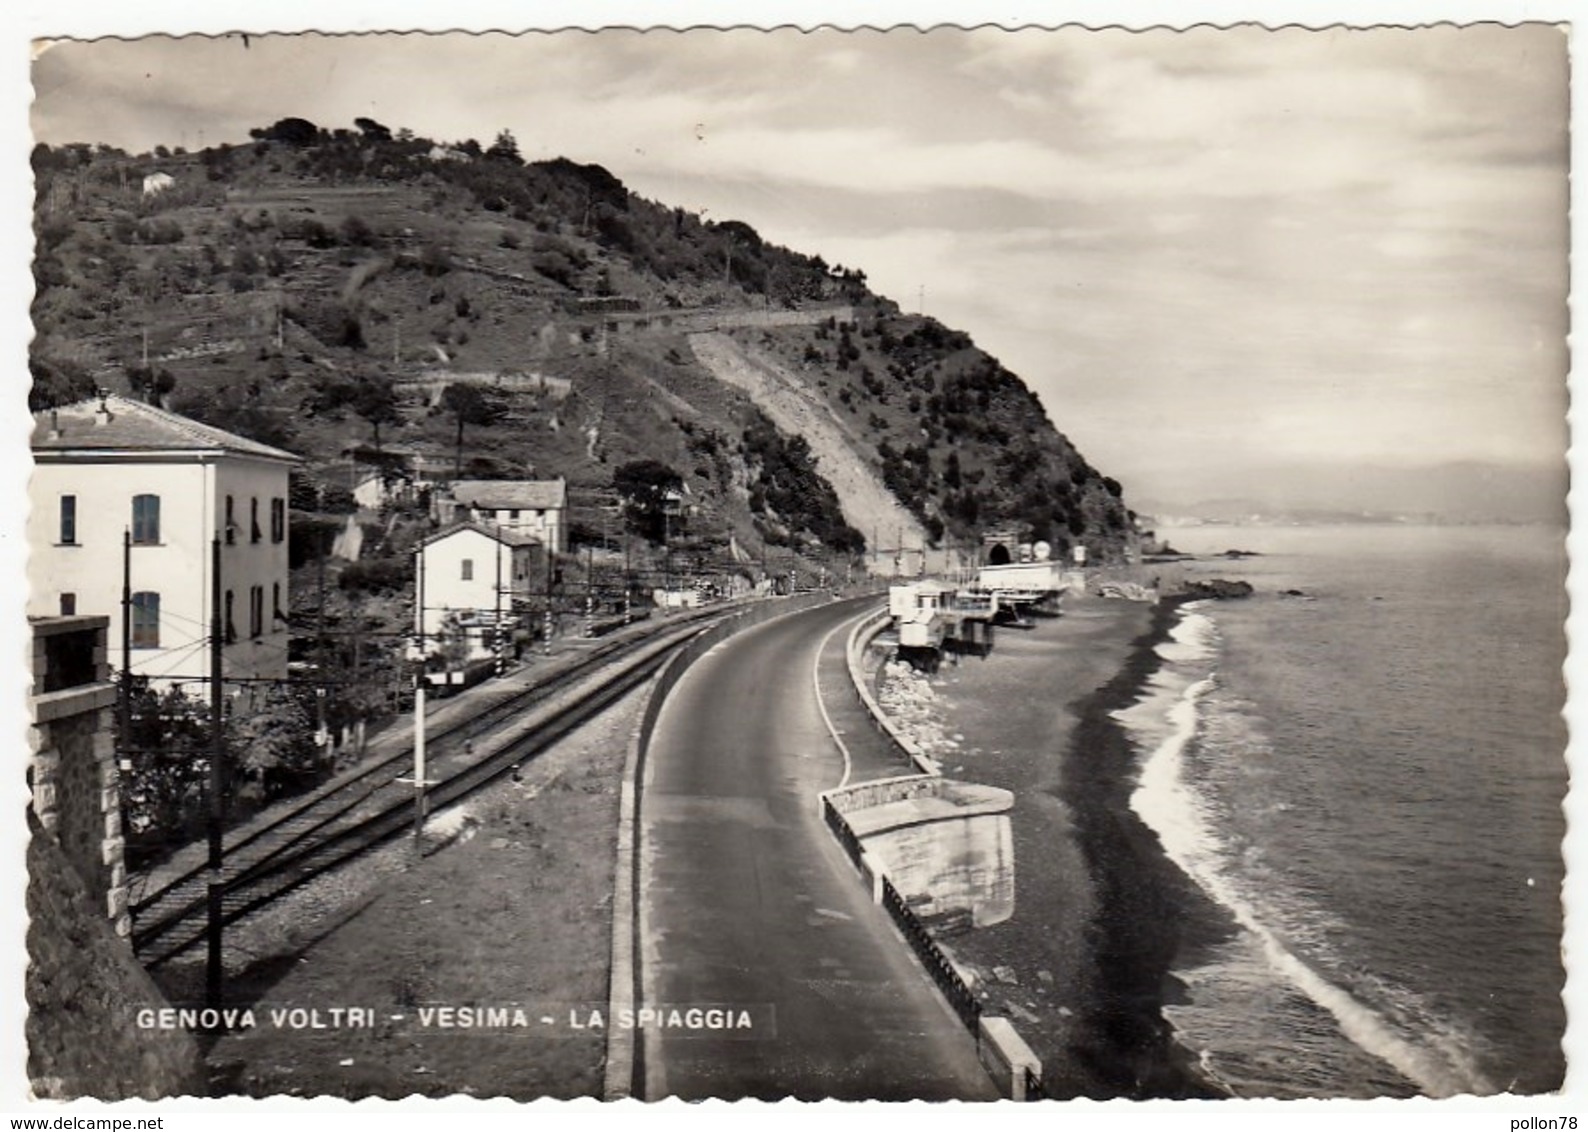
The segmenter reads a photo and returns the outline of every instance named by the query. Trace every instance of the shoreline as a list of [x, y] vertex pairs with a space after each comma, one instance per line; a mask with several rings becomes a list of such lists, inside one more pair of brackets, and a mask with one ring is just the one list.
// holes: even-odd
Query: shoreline
[[1141, 754], [1113, 713], [1133, 706], [1162, 662], [1155, 649], [1168, 639], [1185, 599], [1167, 599], [1154, 608], [1149, 627], [1132, 641], [1125, 663], [1110, 681], [1072, 704], [1078, 720], [1063, 758], [1067, 772], [1060, 793], [1075, 815], [1076, 830], [1102, 913], [1095, 926], [1091, 959], [1099, 982], [1088, 989], [1085, 1019], [1096, 1043], [1090, 1058], [1095, 1076], [1120, 1090], [1112, 1095], [1143, 1099], [1223, 1098], [1228, 1096], [1199, 1072], [1193, 1052], [1178, 1042], [1175, 1031], [1163, 1015], [1163, 1007], [1183, 998], [1184, 987], [1171, 971], [1184, 949], [1222, 937], [1213, 905], [1165, 855], [1158, 837], [1131, 808], [1130, 798], [1136, 787]]
[[977, 977], [989, 1008], [1009, 1014], [1043, 1062], [1045, 1091], [1054, 1099], [1187, 1099], [1227, 1097], [1199, 1072], [1195, 1053], [1180, 1045], [1162, 1010], [1184, 994], [1171, 969], [1186, 948], [1225, 937], [1228, 920], [1164, 854], [1157, 836], [1130, 808], [1141, 762], [1135, 743], [1112, 713], [1135, 704], [1161, 660], [1155, 651], [1178, 621], [1178, 599], [1152, 606], [1096, 597], [1068, 602], [1063, 616], [1030, 632], [1001, 630], [991, 656], [946, 668], [932, 681], [947, 730], [960, 742], [940, 756], [944, 774], [1009, 789], [1016, 795], [1011, 817], [1016, 865], [1016, 907], [1008, 921], [951, 935], [942, 942]]

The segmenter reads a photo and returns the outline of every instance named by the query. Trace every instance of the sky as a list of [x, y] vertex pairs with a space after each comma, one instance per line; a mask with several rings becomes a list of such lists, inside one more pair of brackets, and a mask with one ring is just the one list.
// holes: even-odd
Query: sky
[[525, 156], [601, 163], [643, 196], [753, 225], [767, 239], [865, 271], [875, 290], [967, 332], [1036, 390], [1054, 422], [1134, 499], [1170, 506], [1262, 492], [1319, 502], [1319, 484], [1341, 483], [1342, 502], [1371, 506], [1373, 475], [1474, 462], [1527, 471], [1565, 468], [1568, 51], [1558, 27], [1492, 25], [1398, 29], [986, 30], [574, 32], [504, 35], [266, 36], [59, 43], [38, 56], [32, 124], [39, 140], [104, 142], [132, 151], [244, 141], [250, 128], [290, 115], [340, 127], [363, 115], [440, 140], [490, 139], [510, 128]]

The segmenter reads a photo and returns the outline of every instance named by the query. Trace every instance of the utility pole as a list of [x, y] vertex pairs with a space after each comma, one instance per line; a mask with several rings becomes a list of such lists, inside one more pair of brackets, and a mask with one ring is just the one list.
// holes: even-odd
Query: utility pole
[[328, 752], [330, 745], [330, 736], [327, 724], [326, 703], [326, 689], [323, 682], [326, 676], [325, 661], [325, 574], [324, 551], [322, 545], [321, 552], [317, 558], [317, 605], [316, 676], [322, 683], [316, 690], [317, 720], [317, 734], [319, 745]]
[[426, 816], [426, 741], [425, 718], [426, 692], [428, 682], [425, 627], [424, 584], [424, 558], [422, 546], [416, 553], [416, 616], [418, 661], [415, 667], [414, 714], [414, 768], [413, 775], [414, 797], [414, 836], [416, 847], [422, 834]]
[[593, 590], [593, 546], [587, 546], [585, 578], [585, 635], [588, 637], [593, 635], [594, 595]]
[[206, 1004], [214, 1009], [221, 1006], [223, 970], [222, 958], [223, 870], [223, 849], [222, 840], [225, 812], [223, 759], [225, 749], [223, 683], [224, 630], [222, 616], [221, 538], [211, 536], [210, 699], [211, 749], [209, 770], [207, 924]]
[[546, 604], [543, 616], [543, 652], [547, 655], [551, 654], [554, 625], [554, 615], [552, 607], [553, 597], [553, 587], [556, 553], [553, 544], [548, 542], [546, 549]]
[[495, 605], [493, 624], [493, 651], [495, 655], [495, 672], [499, 677], [505, 674], [506, 666], [506, 656], [504, 635], [502, 627], [502, 543], [498, 537], [495, 556], [495, 585], [494, 589]]
[[122, 660], [121, 684], [119, 691], [119, 724], [122, 759], [130, 759], [132, 750], [131, 627], [132, 606], [131, 595], [131, 533], [129, 528], [124, 528], [123, 551], [123, 583], [121, 605], [121, 638]]

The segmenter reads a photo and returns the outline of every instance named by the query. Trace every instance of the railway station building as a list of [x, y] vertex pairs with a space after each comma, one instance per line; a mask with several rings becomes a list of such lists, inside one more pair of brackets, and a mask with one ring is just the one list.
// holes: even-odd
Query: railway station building
[[[288, 658], [288, 475], [300, 460], [296, 455], [134, 400], [110, 394], [33, 414], [28, 617], [101, 616], [108, 618], [106, 645], [111, 668], [122, 667], [124, 642], [130, 646], [130, 670], [159, 689], [201, 682], [211, 670], [212, 540], [219, 538], [224, 676], [231, 678], [285, 678]], [[123, 613], [123, 585], [131, 589], [126, 618]]]

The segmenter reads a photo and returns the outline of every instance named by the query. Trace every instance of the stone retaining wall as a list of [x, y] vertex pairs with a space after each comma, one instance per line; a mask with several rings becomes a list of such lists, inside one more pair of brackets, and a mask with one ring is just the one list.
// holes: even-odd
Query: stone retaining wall
[[31, 701], [30, 754], [27, 771], [32, 793], [32, 809], [44, 834], [55, 840], [91, 895], [100, 902], [119, 936], [130, 932], [119, 782], [112, 714], [118, 691], [110, 682], [105, 643], [108, 617], [77, 616], [38, 619], [32, 623], [34, 691]]

